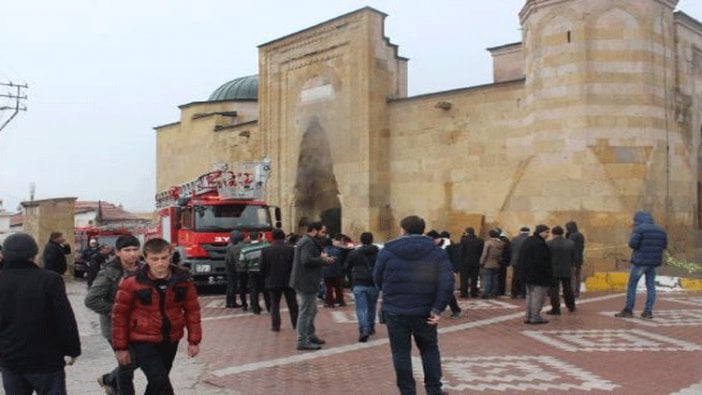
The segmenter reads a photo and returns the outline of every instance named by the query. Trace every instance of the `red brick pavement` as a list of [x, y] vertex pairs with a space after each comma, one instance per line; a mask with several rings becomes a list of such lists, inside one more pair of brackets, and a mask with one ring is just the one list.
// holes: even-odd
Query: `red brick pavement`
[[[485, 301], [478, 299], [458, 300], [466, 309], [464, 316], [457, 320], [449, 320], [447, 311], [440, 323], [440, 344], [442, 359], [444, 389], [451, 393], [553, 393], [668, 394], [687, 389], [689, 394], [702, 393], [702, 293], [659, 293], [653, 320], [615, 318], [611, 315], [622, 308], [625, 297], [622, 293], [585, 294], [578, 301], [577, 311], [557, 317], [543, 316], [552, 321], [545, 325], [523, 325], [524, 301], [507, 299]], [[202, 297], [204, 337], [200, 359], [208, 365], [205, 382], [247, 394], [313, 394], [344, 393], [397, 394], [385, 326], [376, 324], [377, 334], [367, 343], [357, 343], [358, 332], [353, 305], [332, 309], [320, 307], [316, 322], [317, 333], [328, 342], [321, 351], [305, 352], [295, 350], [295, 335], [286, 312], [282, 313], [283, 327], [280, 333], [270, 332], [270, 314], [257, 316], [223, 308], [223, 296]], [[414, 365], [419, 393], [423, 393], [420, 361], [416, 359]], [[638, 312], [645, 301], [642, 293], [637, 301]]]

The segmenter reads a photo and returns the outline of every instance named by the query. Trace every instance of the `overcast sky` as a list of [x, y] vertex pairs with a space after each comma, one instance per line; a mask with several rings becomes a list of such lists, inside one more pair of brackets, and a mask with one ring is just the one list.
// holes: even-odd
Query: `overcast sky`
[[[521, 41], [518, 14], [525, 0], [434, 0], [319, 0], [315, 1], [263, 0], [236, 1], [232, 0], [121, 0], [4, 1], [0, 12], [0, 82], [29, 83], [27, 111], [19, 114], [0, 134], [0, 195], [6, 210], [14, 211], [20, 201], [28, 199], [30, 182], [36, 184], [36, 199], [75, 195], [81, 200], [104, 200], [123, 205], [130, 211], [152, 210], [155, 180], [155, 126], [180, 120], [177, 105], [204, 100], [225, 81], [258, 72], [258, 45], [368, 5], [386, 13], [386, 34], [399, 48], [399, 55], [409, 58], [409, 95], [491, 83], [491, 58], [484, 48]], [[680, 0], [678, 8], [702, 20], [702, 0]], [[0, 124], [9, 117], [9, 111], [0, 112]], [[8, 103], [0, 98], [0, 108]], [[8, 92], [1, 86], [0, 95]]]

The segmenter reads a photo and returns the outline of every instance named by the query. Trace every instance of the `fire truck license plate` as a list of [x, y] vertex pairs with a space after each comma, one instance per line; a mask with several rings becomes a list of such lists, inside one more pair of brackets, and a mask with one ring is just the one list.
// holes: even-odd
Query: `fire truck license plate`
[[201, 264], [196, 266], [196, 272], [202, 273], [203, 272], [210, 272], [211, 270], [211, 265], [207, 264]]

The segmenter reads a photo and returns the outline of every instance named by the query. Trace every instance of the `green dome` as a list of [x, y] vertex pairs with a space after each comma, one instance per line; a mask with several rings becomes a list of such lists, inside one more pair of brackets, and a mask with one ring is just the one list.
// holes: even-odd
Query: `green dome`
[[242, 100], [257, 100], [258, 96], [258, 74], [249, 76], [238, 78], [225, 83], [215, 90], [209, 97], [208, 101]]

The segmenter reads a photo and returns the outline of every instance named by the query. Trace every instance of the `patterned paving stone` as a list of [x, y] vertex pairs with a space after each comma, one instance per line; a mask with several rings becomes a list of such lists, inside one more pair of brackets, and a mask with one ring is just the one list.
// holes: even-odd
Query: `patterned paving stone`
[[665, 297], [659, 299], [665, 301], [670, 301], [683, 304], [697, 306], [702, 306], [702, 297]]
[[[628, 320], [637, 324], [653, 327], [676, 326], [702, 326], [702, 309], [683, 310], [680, 309], [676, 310], [654, 310], [654, 319], [643, 319], [636, 316], [632, 319], [628, 319]], [[608, 311], [602, 312], [599, 314], [612, 317], [617, 312], [613, 311]]]
[[[612, 391], [620, 386], [562, 360], [549, 356], [512, 356], [478, 357], [463, 356], [465, 357], [444, 357], [442, 363], [444, 378], [444, 389], [448, 391], [499, 391], [509, 393], [516, 391], [527, 392], [544, 392], [558, 390], [564, 391], [577, 390], [589, 391], [594, 390]], [[422, 378], [421, 359], [416, 356], [413, 360], [413, 367], [417, 377]]]
[[470, 311], [473, 310], [481, 310], [504, 309], [515, 309], [520, 307], [510, 303], [495, 299], [473, 299], [471, 300], [459, 300], [458, 303], [461, 309]]
[[702, 346], [663, 335], [636, 329], [598, 329], [596, 330], [530, 331], [521, 332], [526, 336], [564, 351], [575, 352], [595, 352], [628, 351], [652, 352], [659, 351], [700, 351]]

